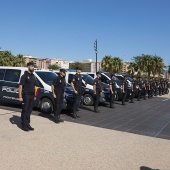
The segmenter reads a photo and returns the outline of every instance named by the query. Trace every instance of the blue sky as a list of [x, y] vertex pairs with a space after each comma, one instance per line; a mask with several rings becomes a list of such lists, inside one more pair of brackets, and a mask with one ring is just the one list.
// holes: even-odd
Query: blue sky
[[119, 56], [125, 61], [130, 61], [133, 56], [144, 54], [155, 54], [161, 56], [167, 66], [170, 62], [170, 0], [0, 0], [0, 47], [4, 50], [10, 50], [15, 54], [21, 53], [25, 55], [27, 54], [43, 58], [62, 58], [67, 60], [76, 61], [90, 58], [95, 59], [95, 55], [93, 45], [96, 38], [98, 39], [98, 58], [101, 59], [106, 55]]

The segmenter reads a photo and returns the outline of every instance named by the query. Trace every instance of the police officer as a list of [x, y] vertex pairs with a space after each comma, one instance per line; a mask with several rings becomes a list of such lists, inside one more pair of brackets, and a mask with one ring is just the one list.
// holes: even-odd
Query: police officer
[[19, 85], [19, 101], [22, 102], [22, 106], [21, 119], [22, 129], [25, 131], [33, 130], [35, 129], [30, 126], [30, 115], [31, 115], [34, 104], [34, 100], [36, 100], [35, 88], [36, 84], [36, 79], [33, 73], [34, 71], [34, 63], [32, 62], [28, 62], [27, 65], [28, 71], [24, 71], [26, 72], [22, 75]]
[[152, 98], [153, 96], [154, 83], [151, 77], [149, 83], [150, 87], [149, 94], [149, 98]]
[[101, 76], [101, 73], [99, 72], [96, 73], [97, 76], [94, 80], [93, 91], [94, 89], [94, 112], [99, 113], [98, 106], [100, 98], [100, 96], [102, 89], [101, 78], [100, 80]]
[[152, 77], [152, 98], [154, 96], [155, 92], [155, 86], [156, 86], [154, 77]]
[[169, 89], [169, 82], [167, 78], [166, 80], [166, 94], [170, 93], [169, 92], [168, 87]]
[[131, 88], [131, 100], [130, 98], [131, 101], [129, 102], [134, 103], [134, 99], [136, 92], [136, 90], [137, 82], [135, 77], [134, 76], [132, 81]]
[[125, 101], [127, 96], [128, 85], [127, 76], [124, 76], [124, 80], [122, 86], [122, 90], [123, 94], [122, 99], [122, 105], [125, 105]]
[[143, 86], [142, 78], [140, 76], [138, 79], [138, 88], [139, 86], [138, 91], [138, 96], [137, 100], [140, 101], [141, 95], [142, 90]]
[[160, 79], [159, 84], [159, 96], [163, 95], [162, 94], [162, 92], [163, 86], [162, 79]]
[[116, 91], [116, 87], [115, 76], [113, 73], [111, 76], [111, 79], [109, 83], [110, 87], [110, 108], [114, 108], [114, 103]]
[[143, 95], [143, 99], [146, 100], [146, 82], [145, 80], [144, 82], [142, 78], [142, 86]]
[[60, 119], [60, 114], [62, 109], [64, 96], [64, 92], [66, 84], [65, 78], [65, 74], [66, 70], [64, 69], [60, 69], [60, 71], [59, 75], [55, 78], [51, 87], [55, 103], [54, 116], [54, 121], [57, 123], [64, 122], [64, 120]]
[[72, 88], [74, 92], [74, 97], [73, 112], [73, 118], [76, 118], [74, 119], [81, 117], [77, 115], [77, 111], [80, 104], [82, 93], [82, 80], [81, 73], [82, 69], [79, 67], [76, 68], [76, 73], [73, 77], [71, 83]]
[[155, 81], [155, 86], [154, 95], [157, 96], [159, 86], [158, 79], [156, 76]]
[[166, 85], [166, 79], [164, 77], [163, 82], [164, 85], [163, 94], [166, 94], [166, 87], [167, 83]]
[[144, 81], [145, 85], [145, 99], [146, 97], [146, 93], [148, 96], [149, 90], [149, 82], [147, 77], [146, 76]]

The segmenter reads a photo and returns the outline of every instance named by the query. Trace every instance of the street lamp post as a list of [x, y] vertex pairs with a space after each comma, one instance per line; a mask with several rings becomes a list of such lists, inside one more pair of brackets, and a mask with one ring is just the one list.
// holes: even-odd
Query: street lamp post
[[96, 41], [94, 43], [94, 48], [96, 55], [96, 74], [97, 72], [97, 53], [98, 55], [97, 46], [97, 38]]

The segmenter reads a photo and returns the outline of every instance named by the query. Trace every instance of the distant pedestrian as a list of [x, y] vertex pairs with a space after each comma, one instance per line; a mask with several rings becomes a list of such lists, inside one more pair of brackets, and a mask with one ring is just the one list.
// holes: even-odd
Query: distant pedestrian
[[36, 84], [36, 79], [33, 73], [34, 71], [34, 63], [32, 62], [28, 62], [27, 65], [28, 71], [25, 71], [24, 75], [22, 75], [19, 85], [19, 101], [22, 102], [21, 122], [21, 124], [24, 131], [34, 130], [34, 129], [30, 124], [30, 118], [34, 104], [34, 100], [36, 100], [35, 88]]
[[54, 119], [56, 123], [64, 122], [65, 121], [60, 118], [60, 114], [62, 109], [64, 97], [64, 92], [66, 84], [65, 78], [65, 74], [66, 70], [64, 69], [60, 69], [60, 71], [59, 75], [55, 78], [51, 87], [55, 103], [54, 115]]

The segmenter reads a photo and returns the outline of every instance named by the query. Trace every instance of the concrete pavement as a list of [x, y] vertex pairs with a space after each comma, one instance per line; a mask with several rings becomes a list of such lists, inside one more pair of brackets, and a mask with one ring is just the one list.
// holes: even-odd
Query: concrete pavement
[[0, 170], [54, 170], [111, 170], [148, 170], [144, 167], [155, 169], [170, 169], [170, 144], [169, 140], [155, 138], [133, 134], [112, 130], [95, 127], [79, 124], [67, 122], [58, 125], [45, 118], [32, 115], [32, 125], [36, 130], [32, 132], [25, 132], [20, 129], [20, 113], [7, 110], [0, 109], [0, 121], [1, 119], [0, 128]]

